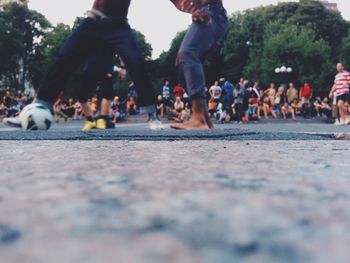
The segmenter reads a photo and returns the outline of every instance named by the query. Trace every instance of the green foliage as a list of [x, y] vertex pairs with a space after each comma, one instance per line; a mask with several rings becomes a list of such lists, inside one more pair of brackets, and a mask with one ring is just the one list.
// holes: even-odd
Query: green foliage
[[4, 6], [4, 11], [0, 12], [0, 19], [1, 23], [0, 30], [4, 33], [1, 38], [0, 42], [1, 51], [0, 49], [1, 61], [0, 76], [13, 90], [23, 89], [26, 81], [34, 79], [36, 73], [32, 66], [36, 59], [38, 52], [40, 52], [40, 43], [45, 36], [47, 31], [51, 26], [45, 17], [37, 12], [28, 9], [26, 4], [11, 3]]
[[[342, 18], [340, 13], [327, 10], [320, 1], [304, 0], [297, 2], [290, 2], [256, 8], [232, 14], [230, 18], [229, 31], [220, 50], [212, 50], [204, 61], [208, 85], [223, 76], [235, 83], [243, 76], [251, 80], [259, 80], [265, 83], [272, 81], [279, 82], [293, 81], [298, 82], [310, 81], [316, 91], [323, 92], [328, 89], [331, 84], [334, 73], [334, 65], [339, 58], [350, 63], [350, 48], [349, 23]], [[159, 81], [167, 77], [175, 84], [177, 77], [177, 71], [174, 65], [177, 52], [185, 33], [181, 32], [174, 39], [169, 50], [163, 53], [157, 61], [158, 75], [154, 72], [153, 77]], [[292, 74], [276, 76], [274, 69], [283, 65], [291, 66], [295, 70]]]
[[[326, 41], [317, 39], [316, 35], [312, 28], [306, 26], [302, 27], [292, 24], [284, 24], [282, 25], [277, 22], [272, 22], [266, 26], [265, 37], [262, 47], [262, 52], [260, 56], [253, 56], [249, 58], [253, 63], [248, 63], [245, 69], [246, 75], [255, 77], [264, 81], [290, 81], [297, 80], [303, 82], [312, 80], [313, 85], [321, 90], [330, 88], [326, 84], [329, 80], [332, 69], [332, 64], [330, 54], [330, 46]], [[288, 76], [283, 76], [283, 79], [279, 79], [274, 70], [276, 66], [287, 65], [293, 67], [293, 73]]]
[[[334, 73], [334, 64], [339, 60], [350, 66], [350, 46], [349, 23], [342, 18], [340, 13], [327, 10], [320, 1], [308, 0], [302, 0], [298, 2], [289, 2], [246, 10], [231, 15], [228, 34], [221, 47], [210, 52], [204, 62], [208, 85], [223, 76], [236, 83], [242, 75], [251, 80], [258, 79], [263, 82], [267, 83], [271, 81], [284, 82], [291, 80], [301, 82], [309, 80], [317, 92], [323, 92], [331, 86]], [[60, 24], [53, 28], [47, 20], [39, 13], [29, 10], [25, 0], [23, 4], [8, 4], [0, 14], [0, 80], [4, 81], [14, 89], [23, 88], [25, 80], [30, 81], [35, 87], [39, 84], [48, 66], [57, 54], [62, 44], [71, 32], [69, 26]], [[175, 62], [178, 51], [186, 32], [179, 32], [174, 38], [168, 51], [162, 53], [158, 59], [152, 60], [152, 47], [141, 32], [134, 31], [142, 53], [147, 62], [147, 66], [154, 84], [159, 90], [166, 78], [174, 84], [178, 83], [178, 72]], [[278, 76], [274, 73], [274, 69], [283, 65], [291, 66], [295, 71], [291, 74], [283, 76]], [[118, 94], [125, 98], [128, 91], [129, 79], [118, 82]], [[69, 86], [75, 87], [80, 76], [78, 70]], [[76, 29], [85, 18], [78, 17], [72, 30]]]

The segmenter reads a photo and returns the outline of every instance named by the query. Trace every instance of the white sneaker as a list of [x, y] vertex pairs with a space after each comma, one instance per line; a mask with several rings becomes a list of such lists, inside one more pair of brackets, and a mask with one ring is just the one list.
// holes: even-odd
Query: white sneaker
[[342, 125], [340, 121], [337, 119], [336, 119], [335, 123], [333, 124], [337, 126]]
[[161, 121], [157, 120], [151, 120], [151, 122], [150, 120], [148, 124], [150, 129], [150, 130], [154, 131], [158, 131], [166, 129], [164, 127], [164, 126]]
[[20, 118], [18, 117], [8, 117], [10, 118], [5, 118], [3, 119], [3, 123], [9, 126], [17, 128], [22, 128]]

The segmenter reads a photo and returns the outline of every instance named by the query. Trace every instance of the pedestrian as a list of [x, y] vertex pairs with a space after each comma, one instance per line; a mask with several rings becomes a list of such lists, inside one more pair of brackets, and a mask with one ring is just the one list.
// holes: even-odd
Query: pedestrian
[[222, 94], [222, 90], [220, 86], [219, 87], [219, 83], [220, 82], [216, 81], [213, 86], [209, 89], [209, 93], [211, 98], [214, 98], [215, 103], [219, 104]]
[[298, 99], [298, 91], [295, 87], [293, 83], [289, 83], [288, 90], [287, 88], [286, 94], [287, 98], [287, 102], [290, 104], [296, 99]]
[[240, 123], [242, 122], [243, 104], [244, 102], [245, 90], [239, 85], [238, 84], [234, 90], [234, 101], [235, 113], [235, 117], [236, 123]]
[[350, 123], [350, 120], [348, 111], [349, 93], [350, 77], [350, 73], [344, 69], [344, 67], [342, 63], [338, 63], [337, 65], [337, 69], [338, 73], [335, 77], [335, 79], [334, 84], [329, 96], [332, 97], [330, 98], [336, 97], [337, 105], [340, 117], [340, 121], [339, 124], [342, 125], [346, 125]]
[[171, 126], [172, 128], [177, 129], [193, 130], [200, 129], [212, 129], [213, 125], [209, 117], [207, 110], [205, 89], [206, 85], [204, 70], [202, 62], [203, 56], [224, 37], [228, 29], [228, 20], [227, 13], [223, 6], [222, 0], [171, 0], [180, 11], [192, 14], [192, 18], [193, 22], [185, 36], [178, 53], [177, 62], [182, 72], [185, 79], [187, 90], [192, 106], [192, 118], [187, 122], [180, 124]]

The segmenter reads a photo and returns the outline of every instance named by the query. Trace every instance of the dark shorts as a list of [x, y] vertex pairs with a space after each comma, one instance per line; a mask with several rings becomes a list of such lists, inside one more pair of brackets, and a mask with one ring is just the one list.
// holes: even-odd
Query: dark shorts
[[345, 102], [349, 102], [349, 94], [341, 94], [343, 95], [338, 95], [337, 98], [337, 102], [341, 101]]
[[217, 104], [221, 102], [221, 99], [220, 98], [216, 98], [215, 100], [214, 98], [215, 103]]
[[173, 100], [172, 102], [171, 98], [163, 98], [163, 102], [165, 106], [170, 107], [174, 106], [173, 105]]

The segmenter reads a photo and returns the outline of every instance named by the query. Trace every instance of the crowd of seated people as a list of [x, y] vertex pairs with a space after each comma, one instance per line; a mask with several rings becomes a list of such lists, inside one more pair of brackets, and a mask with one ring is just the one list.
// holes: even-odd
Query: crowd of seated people
[[30, 103], [26, 95], [25, 95], [21, 92], [20, 91], [15, 94], [11, 93], [10, 91], [6, 91], [0, 98], [0, 118], [10, 117], [14, 117], [18, 116], [21, 111], [24, 107]]
[[[252, 82], [243, 78], [235, 85], [226, 79], [222, 77], [219, 81], [215, 81], [209, 89], [206, 88], [208, 113], [211, 118], [215, 119], [220, 123], [233, 121], [239, 124], [251, 121], [258, 121], [262, 119], [268, 120], [270, 118], [276, 119], [295, 120], [298, 118], [323, 118], [331, 122], [336, 121], [337, 115], [337, 105], [327, 96], [314, 98], [313, 90], [310, 83], [305, 82], [300, 89], [296, 88], [294, 83], [277, 86], [273, 83], [268, 84], [266, 88], [263, 88], [259, 81]], [[189, 119], [191, 115], [191, 107], [189, 97], [184, 87], [179, 84], [172, 87], [170, 81], [165, 81], [160, 93], [158, 96], [156, 105], [159, 116], [175, 122], [183, 122]], [[114, 124], [124, 120], [129, 116], [140, 114], [140, 109], [138, 105], [138, 95], [134, 83], [131, 83], [129, 89], [126, 99], [122, 102], [117, 95], [110, 105], [110, 118]], [[71, 98], [65, 99], [62, 92], [54, 105], [53, 110], [56, 122], [62, 120], [66, 121], [69, 119], [78, 120], [84, 118], [81, 103]], [[26, 96], [19, 92], [15, 95], [8, 91], [0, 97], [0, 117], [10, 117], [17, 116], [19, 113], [29, 102]], [[98, 115], [99, 105], [99, 99], [97, 95], [93, 95], [88, 101], [94, 115]]]

